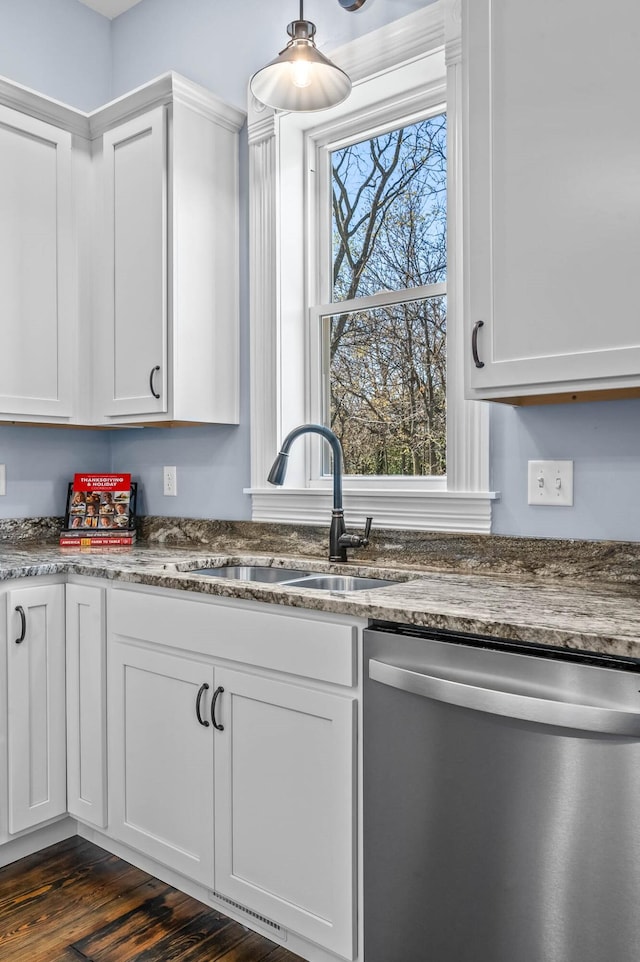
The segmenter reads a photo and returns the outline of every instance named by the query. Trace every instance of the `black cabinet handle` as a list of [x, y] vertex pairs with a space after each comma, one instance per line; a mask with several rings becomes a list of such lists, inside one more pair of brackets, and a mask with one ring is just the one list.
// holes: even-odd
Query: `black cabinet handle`
[[151, 371], [149, 377], [149, 384], [151, 393], [155, 399], [160, 399], [160, 394], [155, 391], [154, 384], [154, 377], [155, 373], [160, 371], [160, 366], [156, 365]]
[[209, 723], [208, 720], [202, 718], [200, 709], [202, 697], [205, 691], [209, 689], [208, 683], [203, 683], [198, 692], [196, 700], [196, 714], [198, 722], [204, 727], [209, 727]]
[[477, 368], [484, 368], [484, 362], [480, 360], [478, 353], [478, 335], [479, 329], [483, 327], [485, 323], [481, 320], [478, 320], [474, 325], [472, 336], [472, 351], [474, 363]]
[[15, 639], [15, 643], [18, 644], [23, 642], [25, 638], [26, 634], [26, 617], [25, 612], [22, 606], [16, 606], [15, 611], [20, 615], [21, 621], [21, 632], [19, 636]]
[[224, 687], [219, 686], [214, 693], [212, 700], [211, 711], [211, 717], [214, 728], [219, 731], [224, 731], [224, 726], [216, 721], [215, 714], [215, 710], [217, 701], [220, 695], [224, 692]]

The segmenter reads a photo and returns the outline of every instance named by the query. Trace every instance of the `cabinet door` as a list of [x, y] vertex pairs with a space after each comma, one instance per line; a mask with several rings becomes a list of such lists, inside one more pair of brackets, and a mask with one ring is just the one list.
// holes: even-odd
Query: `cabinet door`
[[104, 268], [105, 276], [103, 329], [96, 334], [95, 347], [100, 356], [95, 358], [102, 386], [99, 413], [114, 416], [167, 412], [167, 140], [165, 107], [159, 107], [106, 133], [103, 139], [104, 210], [105, 228]]
[[[495, 397], [640, 385], [640, 165], [640, 126], [635, 122], [640, 71], [636, 42], [640, 32], [640, 6], [633, 0], [623, 0], [605, 28], [595, 7], [587, 11], [582, 0], [464, 0], [467, 141], [466, 162], [468, 231], [466, 241], [467, 390], [468, 397]], [[484, 324], [476, 331], [479, 368], [474, 365], [471, 348], [472, 329], [480, 320]]]
[[106, 810], [106, 653], [104, 607], [104, 589], [95, 587], [69, 584], [66, 589], [66, 660], [67, 682], [67, 789], [69, 813], [100, 828], [107, 825]]
[[346, 958], [354, 958], [354, 766], [355, 700], [227, 669], [216, 669], [216, 685], [225, 689], [216, 704], [216, 720], [225, 730], [215, 732], [215, 794], [216, 890], [259, 913]]
[[77, 304], [72, 217], [71, 175], [71, 134], [1, 105], [0, 114], [0, 314], [2, 320], [2, 349], [0, 353], [0, 416], [8, 414], [56, 417], [69, 417], [72, 413], [72, 392], [77, 366], [76, 322]]
[[213, 687], [213, 668], [207, 664], [141, 647], [116, 636], [110, 641], [108, 678], [109, 688], [109, 812], [111, 834], [163, 864], [205, 885], [211, 886], [213, 881], [213, 728], [205, 719]]
[[64, 603], [64, 585], [24, 587], [9, 592], [7, 602], [8, 756], [9, 782], [9, 832], [13, 834], [63, 814], [66, 810], [65, 670]]

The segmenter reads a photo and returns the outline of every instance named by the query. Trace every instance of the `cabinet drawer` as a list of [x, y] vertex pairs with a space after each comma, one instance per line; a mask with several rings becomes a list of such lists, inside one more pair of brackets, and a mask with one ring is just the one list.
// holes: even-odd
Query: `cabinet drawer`
[[115, 589], [111, 594], [110, 629], [115, 634], [226, 659], [340, 685], [351, 686], [355, 683], [356, 651], [356, 626], [308, 617], [296, 611], [283, 613], [266, 606], [261, 610], [216, 601], [161, 596]]

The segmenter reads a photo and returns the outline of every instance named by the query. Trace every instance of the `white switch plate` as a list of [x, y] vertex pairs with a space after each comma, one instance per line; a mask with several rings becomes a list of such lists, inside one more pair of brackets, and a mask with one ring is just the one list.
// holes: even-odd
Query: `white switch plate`
[[165, 466], [163, 469], [163, 492], [165, 496], [177, 496], [177, 470], [175, 466]]
[[573, 461], [528, 461], [528, 503], [539, 505], [573, 506]]
[[0, 464], [0, 496], [6, 496], [6, 467], [4, 464]]

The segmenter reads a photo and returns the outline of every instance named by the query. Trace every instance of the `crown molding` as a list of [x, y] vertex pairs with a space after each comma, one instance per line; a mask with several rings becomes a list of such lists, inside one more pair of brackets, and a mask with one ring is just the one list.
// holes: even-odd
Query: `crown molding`
[[73, 135], [88, 139], [90, 135], [90, 123], [88, 114], [46, 96], [6, 78], [0, 76], [0, 103], [42, 121], [66, 130]]
[[91, 137], [95, 139], [111, 128], [156, 107], [175, 102], [183, 103], [196, 111], [235, 132], [241, 128], [247, 118], [245, 113], [225, 103], [206, 89], [174, 72], [170, 71], [114, 100], [106, 105], [89, 114]]
[[276, 132], [276, 117], [275, 112], [269, 109], [268, 113], [263, 116], [258, 115], [258, 119], [253, 119], [250, 112], [248, 120], [249, 143], [253, 145], [275, 138]]
[[432, 52], [445, 44], [445, 0], [437, 1], [331, 51], [331, 59], [348, 74], [354, 83], [365, 78], [369, 79], [406, 62], [424, 57], [426, 51]]
[[188, 106], [193, 110], [210, 119], [234, 133], [238, 132], [244, 124], [247, 116], [245, 112], [228, 104], [201, 86], [174, 72], [171, 72], [173, 98], [174, 102], [180, 102]]
[[162, 75], [101, 107], [89, 113], [71, 107], [6, 78], [0, 77], [0, 103], [34, 118], [65, 130], [72, 134], [85, 139], [95, 139], [111, 128], [158, 106], [175, 102], [182, 103], [235, 133], [245, 124], [246, 113], [224, 102], [204, 88], [172, 71]]

